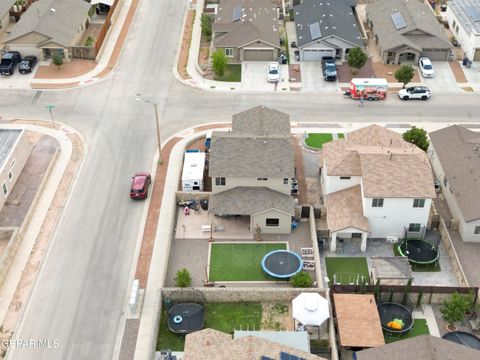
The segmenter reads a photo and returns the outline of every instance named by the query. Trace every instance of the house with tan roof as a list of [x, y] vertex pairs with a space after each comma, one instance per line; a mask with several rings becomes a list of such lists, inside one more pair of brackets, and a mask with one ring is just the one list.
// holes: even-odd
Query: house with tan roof
[[[284, 344], [257, 336], [252, 336], [236, 337], [233, 340], [231, 335], [215, 330], [207, 328], [199, 331], [188, 334], [185, 339], [185, 345], [183, 355], [184, 360], [201, 360], [205, 359], [214, 360], [222, 360], [229, 359], [244, 360], [263, 359], [278, 360], [287, 358], [291, 358], [309, 360], [322, 360], [323, 358]], [[287, 355], [293, 357], [286, 357]]]
[[243, 61], [274, 61], [278, 60], [280, 53], [280, 39], [278, 13], [277, 4], [269, 0], [220, 0], [214, 22], [212, 26], [213, 34], [213, 45], [216, 50], [221, 49], [229, 59], [229, 63], [240, 63]]
[[346, 139], [339, 139], [323, 145], [320, 157], [322, 193], [324, 197], [327, 211], [327, 223], [331, 236], [331, 251], [336, 251], [336, 238], [361, 240], [361, 251], [365, 251], [367, 238], [402, 237], [406, 235], [422, 237], [427, 225], [432, 200], [435, 196], [432, 173], [427, 155], [415, 145], [405, 142], [400, 134], [377, 125], [373, 125], [348, 133]]
[[480, 133], [458, 125], [454, 125], [429, 133], [430, 139], [428, 154], [437, 179], [440, 181], [444, 196], [454, 219], [458, 221], [459, 232], [464, 242], [480, 242]]
[[210, 196], [209, 211], [215, 215], [229, 215], [249, 217], [250, 231], [259, 231], [263, 234], [290, 234], [292, 217], [295, 213], [295, 202], [291, 195], [292, 179], [295, 175], [294, 155], [289, 116], [279, 111], [262, 106], [258, 106], [244, 112], [234, 115], [232, 123], [232, 130], [228, 132], [213, 131], [211, 139], [209, 162], [209, 174], [212, 178], [212, 195]]

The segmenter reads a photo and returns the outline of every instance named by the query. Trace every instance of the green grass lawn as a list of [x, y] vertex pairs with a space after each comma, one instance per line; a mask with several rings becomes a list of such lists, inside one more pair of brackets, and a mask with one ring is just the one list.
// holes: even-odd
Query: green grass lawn
[[[232, 334], [235, 329], [254, 329], [259, 330], [261, 326], [262, 312], [262, 305], [259, 303], [210, 303], [205, 305], [205, 317], [204, 328], [211, 328]], [[160, 322], [156, 350], [169, 349], [173, 351], [183, 351], [184, 345], [185, 337], [181, 335], [173, 333], [168, 329], [167, 322], [167, 311], [163, 309]]]
[[[369, 282], [369, 274], [367, 261], [365, 257], [326, 257], [325, 260], [326, 261], [327, 275], [331, 283], [333, 284], [333, 275], [337, 273], [336, 279], [336, 283], [340, 282], [342, 284], [348, 284], [352, 282], [356, 282], [357, 277], [356, 274], [361, 274], [368, 284]], [[344, 274], [352, 274], [351, 276]], [[343, 274], [345, 275], [338, 275]]]
[[394, 342], [399, 340], [403, 340], [417, 336], [424, 335], [430, 335], [429, 330], [427, 325], [427, 321], [424, 319], [414, 319], [414, 323], [410, 333], [403, 336], [385, 336], [385, 342], [388, 343]]
[[309, 133], [306, 139], [305, 138], [305, 142], [309, 147], [321, 149], [322, 145], [333, 140], [332, 134], [330, 133]]
[[242, 72], [240, 64], [228, 64], [224, 73], [223, 76], [220, 76], [214, 75], [214, 80], [228, 82], [240, 82], [241, 80], [241, 72]]
[[232, 243], [226, 244], [214, 243], [211, 248], [209, 280], [212, 281], [265, 281], [273, 279], [263, 272], [261, 265], [261, 261], [264, 255], [273, 250], [286, 249], [286, 245], [278, 243], [266, 243], [236, 244]]

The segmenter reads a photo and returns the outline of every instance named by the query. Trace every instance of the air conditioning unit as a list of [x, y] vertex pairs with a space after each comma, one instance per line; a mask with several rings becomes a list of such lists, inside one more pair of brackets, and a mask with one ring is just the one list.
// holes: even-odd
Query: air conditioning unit
[[394, 236], [387, 236], [386, 238], [386, 242], [389, 243], [393, 244], [394, 243], [398, 243], [398, 237]]

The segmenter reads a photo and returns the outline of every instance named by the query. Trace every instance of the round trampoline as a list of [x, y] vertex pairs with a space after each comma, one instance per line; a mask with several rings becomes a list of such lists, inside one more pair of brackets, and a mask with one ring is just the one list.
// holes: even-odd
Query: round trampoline
[[292, 251], [284, 250], [276, 250], [268, 253], [264, 256], [261, 262], [261, 265], [264, 272], [273, 277], [283, 279], [289, 278], [302, 270], [303, 266], [303, 262], [300, 256]]
[[388, 303], [379, 304], [377, 308], [379, 313], [380, 318], [382, 327], [385, 331], [396, 334], [403, 334], [410, 331], [413, 325], [413, 320], [411, 311], [403, 305], [396, 303]]
[[416, 239], [407, 239], [401, 242], [398, 248], [401, 255], [407, 257], [411, 263], [422, 264], [431, 264], [437, 262], [439, 257], [439, 251], [437, 247], [430, 242], [426, 240]]
[[465, 332], [461, 331], [456, 331], [454, 332], [446, 333], [442, 338], [459, 344], [467, 346], [474, 349], [480, 350], [480, 338], [470, 333]]
[[204, 320], [204, 307], [198, 304], [192, 303], [183, 303], [172, 306], [168, 313], [168, 326], [169, 330], [175, 333], [183, 334], [187, 334], [192, 332], [197, 331], [203, 328]]

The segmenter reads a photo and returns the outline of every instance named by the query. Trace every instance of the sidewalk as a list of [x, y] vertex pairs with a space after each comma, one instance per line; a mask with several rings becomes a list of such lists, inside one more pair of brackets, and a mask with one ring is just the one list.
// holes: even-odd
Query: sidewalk
[[131, 24], [134, 18], [140, 0], [123, 0], [119, 5], [115, 11], [119, 11], [118, 15], [109, 30], [109, 32], [101, 49], [101, 54], [95, 68], [82, 75], [70, 78], [56, 79], [34, 79], [30, 84], [31, 88], [36, 89], [57, 89], [68, 88], [90, 84], [101, 80], [109, 75], [115, 67], [122, 49]]
[[2, 325], [0, 335], [1, 339], [10, 339], [22, 315], [26, 305], [37, 274], [49, 245], [50, 240], [60, 217], [72, 183], [83, 159], [84, 151], [83, 143], [79, 135], [72, 129], [63, 125], [56, 129], [50, 128], [48, 123], [39, 121], [16, 121], [1, 127], [9, 128], [20, 125], [31, 131], [50, 136], [56, 140], [60, 149], [56, 160], [52, 162], [45, 178], [38, 190], [28, 215], [30, 219], [24, 226], [22, 238], [12, 264], [0, 292], [0, 320]]

